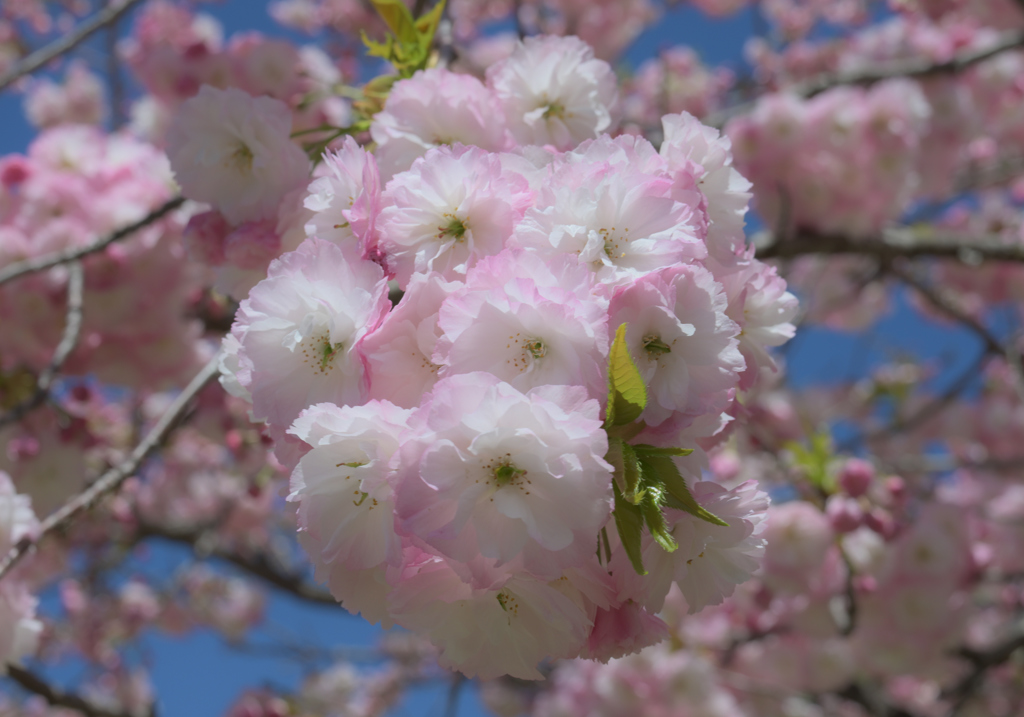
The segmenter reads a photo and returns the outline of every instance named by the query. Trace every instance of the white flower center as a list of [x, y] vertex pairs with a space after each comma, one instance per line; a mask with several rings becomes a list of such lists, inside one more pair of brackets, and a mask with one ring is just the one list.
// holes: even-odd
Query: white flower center
[[613, 262], [626, 256], [626, 248], [630, 239], [628, 235], [630, 229], [626, 228], [620, 232], [615, 227], [598, 229], [598, 234], [604, 239], [604, 251], [608, 258]]
[[224, 163], [226, 168], [235, 170], [243, 174], [249, 174], [252, 170], [254, 158], [254, 154], [247, 144], [240, 142], [232, 153], [226, 158]]
[[506, 348], [512, 350], [512, 356], [505, 362], [510, 364], [520, 373], [527, 371], [533, 364], [542, 360], [548, 354], [548, 346], [542, 339], [535, 337], [524, 337], [518, 332], [509, 336]]

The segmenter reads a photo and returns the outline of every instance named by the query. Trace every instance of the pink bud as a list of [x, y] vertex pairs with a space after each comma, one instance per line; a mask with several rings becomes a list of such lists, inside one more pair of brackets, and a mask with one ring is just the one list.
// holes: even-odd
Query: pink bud
[[859, 504], [851, 498], [836, 494], [828, 499], [825, 512], [834, 530], [840, 533], [850, 532], [860, 527], [864, 520], [864, 513]]
[[869, 462], [856, 458], [849, 458], [841, 470], [838, 478], [839, 484], [844, 492], [849, 496], [855, 498], [866, 493], [875, 477], [874, 467]]
[[225, 436], [225, 445], [233, 452], [238, 452], [242, 447], [244, 443], [242, 433], [237, 429], [232, 429], [227, 432]]
[[903, 502], [907, 496], [905, 480], [898, 476], [891, 476], [886, 479], [885, 484], [886, 489], [895, 501], [899, 503]]

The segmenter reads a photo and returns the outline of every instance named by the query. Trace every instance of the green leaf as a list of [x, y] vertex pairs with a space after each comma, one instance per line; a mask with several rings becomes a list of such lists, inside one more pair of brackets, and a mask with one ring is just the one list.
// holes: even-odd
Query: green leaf
[[362, 42], [367, 49], [367, 54], [371, 56], [379, 57], [386, 60], [391, 61], [394, 53], [394, 36], [388, 35], [383, 43], [374, 41], [369, 38], [365, 31], [361, 31]]
[[609, 393], [606, 419], [605, 423], [606, 427], [623, 425], [632, 423], [639, 418], [647, 404], [647, 396], [644, 382], [629, 352], [626, 342], [626, 323], [619, 326], [610, 352], [608, 373]]
[[721, 526], [728, 526], [728, 524], [701, 506], [697, 502], [690, 491], [684, 479], [670, 456], [652, 455], [638, 457], [646, 479], [653, 484], [663, 486], [667, 493], [664, 498], [667, 505], [686, 512], [704, 521]]
[[635, 444], [632, 447], [638, 456], [689, 456], [694, 450], [674, 447], [658, 447], [646, 444]]
[[644, 518], [640, 507], [632, 504], [625, 500], [617, 485], [613, 482], [613, 488], [615, 504], [614, 515], [616, 527], [623, 547], [635, 571], [641, 575], [646, 575], [642, 560], [642, 545], [641, 541]]
[[830, 494], [835, 492], [837, 487], [835, 477], [830, 469], [834, 456], [831, 435], [827, 430], [820, 430], [810, 436], [810, 444], [809, 448], [799, 443], [792, 441], [782, 445], [792, 455], [794, 465], [802, 470], [810, 483], [825, 493]]
[[679, 547], [668, 528], [662, 510], [662, 494], [659, 488], [652, 486], [647, 488], [645, 495], [640, 507], [649, 531], [656, 542], [667, 552], [673, 552]]
[[624, 481], [623, 494], [624, 498], [635, 505], [640, 502], [640, 496], [637, 492], [639, 487], [641, 470], [636, 453], [630, 445], [623, 442], [622, 445], [623, 467], [623, 483]]
[[624, 473], [624, 457], [623, 452], [624, 440], [617, 438], [609, 437], [609, 446], [608, 451], [605, 456], [605, 460], [613, 467], [613, 482], [616, 484], [620, 491], [625, 490]]
[[443, 14], [446, 0], [440, 0], [430, 11], [414, 21], [418, 35], [420, 46], [425, 52], [429, 52], [438, 26]]
[[415, 22], [408, 8], [402, 0], [370, 0], [372, 4], [399, 42], [403, 44], [419, 44], [419, 33]]

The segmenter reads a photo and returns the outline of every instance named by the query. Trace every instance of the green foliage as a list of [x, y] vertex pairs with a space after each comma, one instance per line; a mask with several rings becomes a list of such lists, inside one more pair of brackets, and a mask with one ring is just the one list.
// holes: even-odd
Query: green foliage
[[610, 351], [608, 372], [609, 392], [605, 423], [606, 427], [627, 425], [638, 420], [647, 404], [646, 388], [641, 375], [629, 353], [625, 338], [626, 324], [621, 324], [618, 329]]
[[[608, 452], [605, 457], [613, 469], [614, 516], [621, 543], [635, 570], [641, 575], [646, 574], [642, 560], [642, 533], [645, 525], [655, 541], [669, 553], [679, 547], [669, 529], [663, 510], [666, 506], [686, 512], [697, 518], [718, 526], [728, 526], [725, 522], [699, 505], [692, 494], [672, 458], [690, 455], [693, 449], [627, 443], [643, 431], [645, 424], [639, 420], [647, 404], [646, 386], [628, 351], [625, 338], [626, 323], [618, 327], [610, 352], [608, 372], [609, 392], [604, 427], [608, 434]], [[611, 559], [606, 545], [606, 556]], [[597, 553], [600, 559], [600, 541]]]
[[435, 34], [444, 9], [445, 0], [441, 0], [427, 13], [419, 18], [414, 19], [408, 8], [402, 0], [369, 0], [387, 25], [390, 31], [384, 42], [377, 42], [368, 38], [364, 32], [362, 38], [369, 55], [383, 58], [391, 63], [398, 72], [398, 78], [407, 78], [426, 67], [428, 63]]
[[728, 524], [699, 505], [690, 491], [684, 479], [670, 456], [644, 453], [639, 453], [641, 466], [645, 476], [649, 480], [656, 481], [656, 485], [663, 486], [667, 494], [665, 498], [666, 504], [676, 509], [684, 511], [695, 517], [715, 525], [728, 526]]
[[835, 477], [830, 469], [834, 456], [833, 446], [831, 436], [827, 430], [820, 430], [810, 437], [810, 446], [806, 448], [803, 444], [793, 441], [785, 444], [784, 448], [791, 454], [794, 466], [800, 469], [811, 484], [827, 495], [836, 492], [836, 484]]
[[641, 541], [644, 518], [640, 507], [625, 500], [617, 485], [613, 481], [614, 502], [615, 500], [614, 517], [617, 530], [622, 544], [636, 572], [641, 575], [648, 574], [643, 566], [641, 550]]

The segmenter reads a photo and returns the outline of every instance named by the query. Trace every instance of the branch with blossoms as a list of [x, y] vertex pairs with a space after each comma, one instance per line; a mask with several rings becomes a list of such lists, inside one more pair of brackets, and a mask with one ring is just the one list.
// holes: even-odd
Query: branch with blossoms
[[65, 361], [74, 349], [79, 337], [82, 321], [83, 287], [84, 283], [83, 270], [80, 262], [75, 260], [68, 263], [67, 295], [64, 331], [49, 363], [38, 376], [32, 393], [4, 414], [0, 414], [0, 428], [20, 420], [31, 411], [41, 405], [49, 396], [53, 383]]
[[[55, 687], [37, 674], [26, 668], [11, 664], [5, 666], [7, 678], [14, 682], [27, 691], [44, 699], [50, 706], [67, 708], [75, 710], [89, 717], [138, 717], [133, 713], [129, 712], [113, 711], [88, 699], [76, 693], [62, 690]], [[155, 708], [151, 708], [148, 717], [155, 717]]]
[[[947, 60], [937, 62], [929, 59], [913, 59], [898, 61], [877, 66], [843, 72], [828, 73], [782, 88], [785, 92], [801, 98], [810, 98], [834, 88], [848, 86], [865, 86], [896, 78], [911, 78], [918, 79], [944, 75], [956, 75], [980, 63], [1006, 52], [1024, 48], [1024, 31], [1006, 31], [995, 41], [983, 47], [955, 54]], [[757, 105], [757, 99], [733, 106], [703, 118], [708, 125], [721, 128], [731, 118], [750, 112]]]
[[1024, 245], [1010, 243], [998, 236], [966, 236], [962, 233], [934, 228], [922, 229], [915, 227], [895, 227], [881, 230], [877, 237], [857, 238], [842, 234], [801, 229], [787, 236], [760, 231], [751, 238], [751, 242], [757, 249], [757, 257], [762, 260], [794, 258], [812, 255], [842, 255], [865, 256], [891, 262], [896, 259], [935, 258], [955, 259], [969, 266], [975, 266], [982, 262], [1024, 262]]
[[310, 582], [302, 572], [285, 570], [270, 554], [262, 552], [244, 552], [208, 544], [206, 530], [174, 528], [137, 519], [135, 539], [158, 538], [190, 547], [200, 557], [212, 557], [226, 562], [248, 574], [294, 596], [313, 603], [337, 605], [338, 601], [329, 592]]
[[118, 489], [124, 481], [134, 473], [146, 458], [164, 442], [186, 412], [192, 400], [219, 373], [220, 355], [215, 355], [207, 364], [177, 396], [160, 419], [124, 461], [105, 472], [84, 491], [70, 500], [40, 523], [38, 530], [21, 538], [0, 561], [0, 580], [6, 575], [47, 535], [58, 530], [79, 514], [88, 509], [104, 496]]
[[32, 53], [16, 64], [0, 77], [0, 93], [22, 78], [33, 73], [72, 50], [98, 31], [113, 24], [134, 6], [139, 4], [142, 0], [112, 0], [109, 4], [93, 16], [56, 40]]
[[38, 272], [95, 254], [104, 250], [114, 243], [130, 238], [139, 231], [159, 221], [181, 207], [185, 202], [185, 197], [177, 196], [170, 199], [138, 220], [111, 232], [105, 236], [85, 246], [71, 248], [12, 263], [0, 270], [0, 285], [26, 275]]

